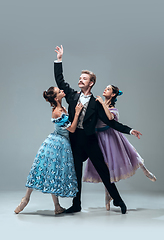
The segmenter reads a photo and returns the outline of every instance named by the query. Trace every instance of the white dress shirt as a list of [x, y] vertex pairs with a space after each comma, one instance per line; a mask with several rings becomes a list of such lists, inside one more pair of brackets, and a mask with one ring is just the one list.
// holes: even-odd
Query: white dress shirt
[[88, 102], [89, 102], [90, 98], [91, 98], [92, 94], [88, 95], [84, 95], [82, 92], [80, 95], [79, 101], [80, 99], [80, 101], [83, 105]]

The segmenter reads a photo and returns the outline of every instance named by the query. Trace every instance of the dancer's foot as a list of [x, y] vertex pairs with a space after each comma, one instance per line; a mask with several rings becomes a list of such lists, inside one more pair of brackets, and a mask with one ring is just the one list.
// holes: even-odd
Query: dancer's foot
[[125, 214], [127, 210], [127, 208], [124, 202], [122, 201], [121, 201], [117, 204], [116, 205], [115, 201], [113, 201], [114, 206], [120, 206], [122, 214]]
[[72, 206], [64, 211], [64, 213], [74, 213], [82, 211], [81, 210], [81, 206], [76, 206], [72, 205]]
[[28, 199], [24, 197], [23, 197], [20, 203], [14, 211], [16, 214], [17, 214], [23, 210], [25, 208], [29, 201], [29, 199]]
[[110, 201], [111, 203], [112, 197], [111, 200], [109, 200], [106, 204], [106, 210], [109, 211], [110, 209]]
[[151, 181], [155, 182], [156, 180], [156, 179], [155, 175], [150, 172], [146, 167], [144, 164], [140, 164], [140, 168], [142, 169], [144, 173]]
[[110, 203], [112, 200], [112, 198], [107, 191], [105, 192], [105, 196], [106, 210], [109, 211], [110, 209]]
[[63, 213], [65, 213], [63, 212], [67, 209], [61, 207], [61, 206], [55, 209], [55, 215], [57, 215]]
[[155, 175], [148, 171], [148, 172], [145, 173], [146, 176], [153, 182], [157, 181], [156, 180], [156, 179]]

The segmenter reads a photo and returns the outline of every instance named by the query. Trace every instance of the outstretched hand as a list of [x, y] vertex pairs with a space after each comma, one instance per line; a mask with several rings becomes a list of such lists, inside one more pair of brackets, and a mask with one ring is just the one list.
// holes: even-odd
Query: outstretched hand
[[139, 139], [140, 139], [140, 134], [142, 137], [142, 135], [139, 131], [135, 130], [132, 130], [131, 134], [135, 136]]
[[61, 44], [61, 47], [57, 46], [55, 52], [57, 53], [57, 57], [58, 61], [62, 61], [63, 51], [63, 47]]

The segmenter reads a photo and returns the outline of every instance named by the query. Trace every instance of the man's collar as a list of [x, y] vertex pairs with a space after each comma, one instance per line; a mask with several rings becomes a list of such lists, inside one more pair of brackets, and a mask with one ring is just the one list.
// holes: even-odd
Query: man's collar
[[81, 92], [80, 95], [80, 97], [88, 98], [92, 96], [93, 94], [92, 93], [88, 95], [83, 95], [85, 94]]

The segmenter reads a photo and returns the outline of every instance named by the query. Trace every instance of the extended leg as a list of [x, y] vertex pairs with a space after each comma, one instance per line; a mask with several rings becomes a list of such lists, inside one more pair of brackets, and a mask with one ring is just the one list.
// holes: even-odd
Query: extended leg
[[17, 214], [23, 210], [25, 208], [28, 203], [30, 199], [31, 194], [33, 190], [32, 188], [27, 188], [26, 194], [25, 195], [22, 199], [20, 203], [14, 211], [16, 214]]
[[109, 171], [104, 161], [103, 155], [98, 145], [97, 139], [93, 140], [93, 137], [92, 140], [93, 145], [91, 143], [87, 151], [89, 157], [98, 173], [102, 180], [111, 197], [114, 199], [113, 204], [116, 206], [120, 206], [121, 210], [122, 213], [125, 214], [127, 209], [125, 204], [122, 199], [115, 185], [115, 184], [110, 182], [110, 176]]
[[156, 180], [155, 174], [154, 176], [149, 170], [148, 170], [144, 164], [140, 164], [140, 168], [142, 169], [144, 173], [151, 181], [155, 182]]

